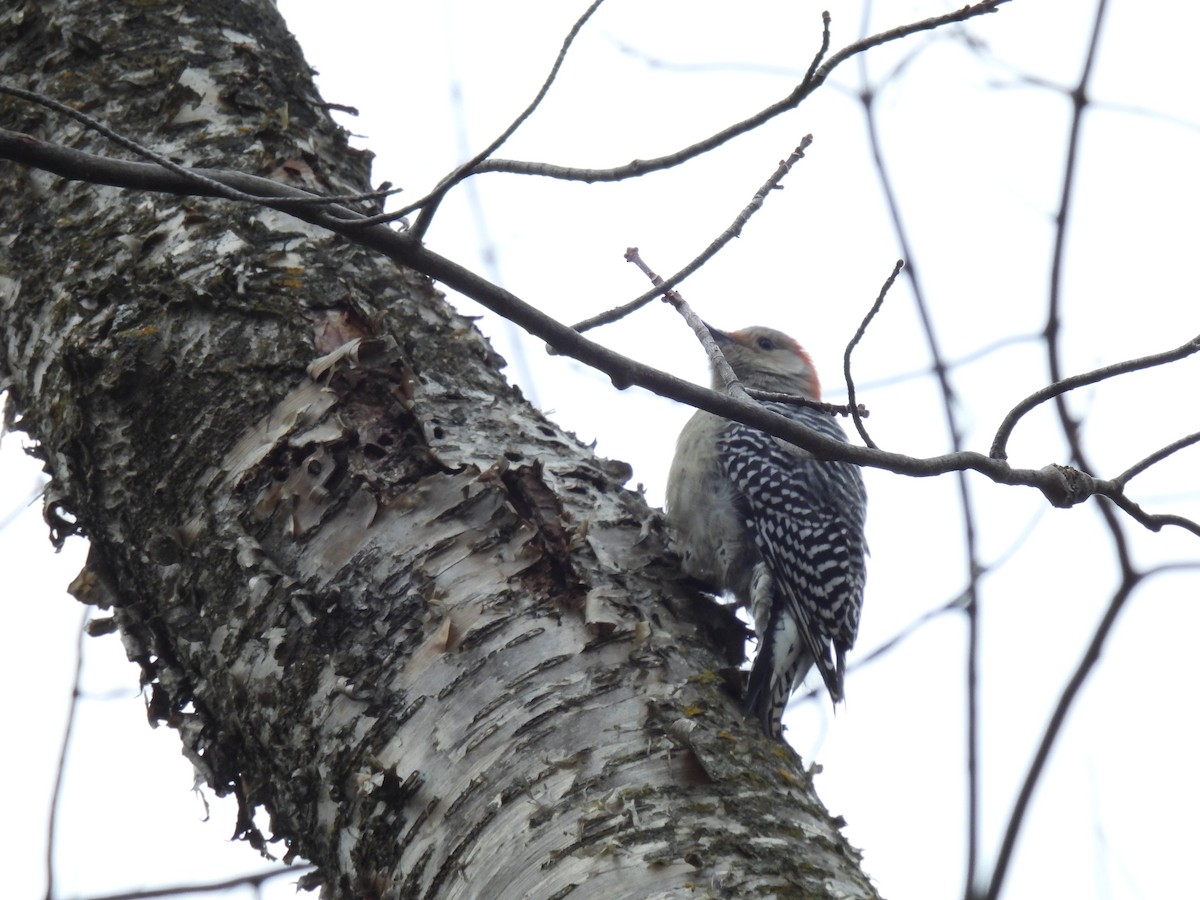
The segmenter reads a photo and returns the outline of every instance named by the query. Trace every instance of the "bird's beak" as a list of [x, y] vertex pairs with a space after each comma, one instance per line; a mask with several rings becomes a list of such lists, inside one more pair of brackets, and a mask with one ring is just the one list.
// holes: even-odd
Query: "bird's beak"
[[726, 345], [734, 342], [734, 340], [729, 334], [718, 329], [706, 322], [703, 322], [718, 345]]

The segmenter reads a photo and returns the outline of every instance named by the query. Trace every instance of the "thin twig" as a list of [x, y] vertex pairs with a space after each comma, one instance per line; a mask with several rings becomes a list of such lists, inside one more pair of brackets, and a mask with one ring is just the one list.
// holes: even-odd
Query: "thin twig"
[[1151, 454], [1133, 465], [1112, 480], [1116, 484], [1123, 488], [1129, 480], [1176, 452], [1200, 441], [1200, 432], [1196, 432], [1179, 439]]
[[[462, 181], [462, 197], [476, 230], [477, 249], [482, 271], [495, 284], [503, 283], [501, 260], [503, 249], [496, 244], [489, 226], [488, 213], [478, 182], [469, 178]], [[530, 366], [528, 342], [521, 340], [517, 327], [507, 320], [500, 320], [508, 338], [507, 359], [514, 369], [515, 379], [525, 396], [535, 408], [542, 408], [539, 383]], [[456, 158], [463, 158], [470, 153], [468, 118], [464, 92], [457, 71], [451, 77], [450, 103], [456, 141]]]
[[[870, 412], [861, 406], [854, 410], [846, 405], [838, 405], [784, 393], [745, 388], [730, 367], [720, 347], [712, 337], [708, 324], [702, 320], [675, 289], [667, 289], [663, 299], [677, 309], [697, 336], [705, 350], [711, 365], [730, 395], [752, 399], [759, 402], [775, 402], [806, 406], [826, 413], [848, 416], [856, 413], [864, 418]], [[663, 289], [663, 279], [644, 262], [637, 248], [628, 248], [625, 255], [626, 260], [638, 266], [657, 287]]]
[[815, 55], [801, 83], [803, 85], [811, 83], [815, 78], [821, 63], [828, 52], [831, 41], [831, 14], [827, 11], [822, 11], [823, 30], [821, 46]]
[[77, 121], [120, 146], [151, 162], [204, 188], [212, 195], [236, 200], [253, 201], [260, 199], [253, 195], [247, 194], [199, 174], [196, 170], [182, 166], [111, 129], [99, 121], [72, 107], [41, 94], [13, 86], [0, 83], [0, 93], [20, 98], [48, 108]]
[[856, 414], [863, 418], [868, 418], [870, 414], [869, 410], [862, 404], [858, 404], [852, 409], [848, 404], [835, 404], [824, 401], [813, 400], [791, 394], [754, 389], [748, 389], [748, 395], [759, 402], [775, 402], [808, 407], [828, 414], [849, 417]]
[[[678, 311], [696, 335], [705, 351], [713, 370], [725, 387], [725, 392], [738, 399], [749, 400], [747, 393], [725, 358], [723, 352], [712, 336], [707, 324], [695, 312], [676, 290], [666, 290], [663, 299]], [[625, 254], [625, 259], [634, 264], [657, 286], [662, 286], [662, 279], [641, 257], [637, 247], [629, 247]]]
[[1075, 699], [1101, 655], [1104, 644], [1119, 614], [1134, 589], [1142, 581], [1142, 576], [1136, 575], [1124, 579], [1112, 599], [1075, 671], [1060, 696], [1036, 751], [1011, 812], [994, 869], [985, 896], [985, 900], [997, 900], [1025, 817], [1035, 789], [1054, 745]]
[[847, 345], [844, 354], [844, 376], [846, 381], [848, 396], [848, 403], [855, 426], [860, 436], [868, 447], [875, 448], [877, 446], [867, 432], [862, 422], [862, 417], [857, 410], [855, 387], [851, 372], [851, 357], [854, 349], [863, 337], [868, 326], [880, 309], [885, 298], [904, 266], [904, 259], [899, 259], [896, 263], [891, 273], [883, 285], [879, 294], [854, 335]]
[[[1121, 375], [1154, 367], [1183, 359], [1200, 351], [1200, 334], [1178, 347], [1160, 353], [1116, 363], [1066, 378], [1059, 377], [1052, 383], [1031, 394], [1012, 408], [1000, 425], [993, 440], [990, 455], [1000, 459], [1007, 458], [1006, 445], [1018, 421], [1027, 413], [1045, 401], [1056, 398], [1072, 390]], [[1082, 453], [1081, 447], [1076, 453]]]
[[952, 599], [933, 609], [927, 611], [916, 618], [891, 637], [858, 659], [848, 667], [848, 672], [853, 672], [879, 660], [895, 649], [929, 622], [949, 612], [963, 610], [969, 601], [969, 592], [965, 589]]
[[804, 157], [804, 152], [813, 140], [812, 134], [806, 135], [788, 158], [780, 162], [776, 170], [758, 190], [750, 201], [740, 212], [732, 223], [698, 256], [668, 279], [657, 278], [654, 289], [643, 294], [628, 303], [582, 321], [572, 326], [576, 331], [583, 332], [599, 326], [613, 323], [646, 305], [657, 297], [664, 295], [696, 271], [732, 240], [740, 235], [746, 223], [762, 206], [765, 199], [772, 191], [778, 189], [783, 179], [795, 164]]
[[152, 889], [130, 891], [87, 898], [87, 900], [149, 900], [186, 894], [225, 892], [241, 887], [259, 888], [266, 882], [287, 876], [294, 876], [314, 871], [313, 866], [293, 866], [240, 876], [222, 881], [200, 884], [190, 884]]
[[422, 209], [411, 231], [418, 240], [423, 238], [442, 199], [454, 186], [473, 174], [477, 167], [506, 142], [540, 105], [555, 81], [571, 46], [583, 27], [605, 0], [594, 0], [576, 21], [565, 38], [553, 65], [537, 94], [524, 110], [501, 134], [469, 160], [444, 177], [431, 192], [419, 200], [394, 213], [375, 218], [363, 224], [371, 224], [399, 219], [418, 209]]
[[[1059, 341], [1061, 329], [1062, 286], [1069, 225], [1077, 166], [1081, 147], [1083, 115], [1088, 105], [1087, 92], [1099, 45], [1099, 38], [1108, 0], [1099, 0], [1082, 72], [1075, 88], [1068, 94], [1073, 106], [1059, 203], [1055, 218], [1055, 234], [1051, 267], [1047, 316], [1044, 332], [1051, 384], [1063, 381], [1062, 352]], [[1079, 423], [1072, 418], [1062, 394], [1058, 394], [1054, 396], [1056, 410], [1075, 465], [1086, 469], [1084, 453], [1079, 438]]]
[[714, 149], [796, 107], [822, 85], [837, 66], [856, 55], [874, 47], [915, 34], [997, 11], [1000, 5], [1010, 0], [985, 0], [952, 12], [888, 30], [856, 42], [838, 52], [817, 68], [811, 79], [806, 79], [784, 98], [752, 115], [694, 144], [667, 155], [647, 160], [635, 160], [625, 165], [606, 169], [589, 169], [518, 160], [494, 159], [486, 161], [475, 169], [475, 173], [494, 172], [542, 176], [590, 183], [619, 181], [674, 167]]
[[[978, 361], [999, 350], [1018, 344], [1040, 341], [1041, 335], [1027, 334], [1025, 335], [1012, 335], [998, 339], [946, 362], [947, 370], [953, 371]], [[935, 374], [931, 366], [926, 368], [903, 371], [887, 376], [874, 379], [858, 385], [860, 390], [876, 390]]]
[[85, 606], [78, 631], [70, 707], [61, 743], [51, 800], [47, 830], [46, 855], [46, 900], [54, 900], [54, 883], [55, 877], [54, 856], [57, 828], [57, 819], [71, 741], [80, 697], [84, 646], [87, 624], [91, 614], [91, 607]]
[[[1158, 532], [1167, 526], [1177, 526], [1196, 533], [1195, 523], [1183, 517], [1171, 514], [1151, 514], [1144, 511], [1141, 506], [1126, 495], [1121, 488], [1110, 481], [1103, 484], [1097, 492], [1098, 495], [1108, 497], [1113, 503], [1137, 522], [1153, 532]], [[1107, 485], [1112, 485], [1111, 490]]]
[[[24, 511], [42, 497], [45, 491], [46, 481], [39, 480], [33, 483], [25, 500], [20, 502], [7, 512], [0, 515], [0, 532], [2, 532], [15, 522]], [[4, 405], [0, 401], [0, 411]]]

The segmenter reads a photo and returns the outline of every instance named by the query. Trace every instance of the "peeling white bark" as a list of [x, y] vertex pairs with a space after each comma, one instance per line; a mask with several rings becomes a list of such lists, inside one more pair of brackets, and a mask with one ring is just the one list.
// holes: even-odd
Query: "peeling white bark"
[[[545, 421], [502, 381], [494, 352], [421, 278], [272, 210], [79, 185], [4, 164], [0, 238], [1, 380], [12, 390], [10, 411], [37, 440], [53, 479], [46, 507], [55, 538], [85, 530], [94, 548], [76, 590], [81, 599], [112, 607], [129, 655], [142, 666], [152, 720], [177, 728], [186, 754], [213, 790], [240, 798], [242, 837], [264, 845], [249, 816], [261, 804], [291, 853], [314, 861], [327, 897], [874, 897], [874, 893], [796, 758], [741, 719], [711, 624], [722, 617], [678, 582], [657, 515], [621, 485], [627, 474]], [[365, 155], [349, 150], [300, 73], [307, 71], [267, 2], [108, 5], [14, 2], [0, 10], [0, 70], [184, 161], [310, 178], [304, 186], [344, 193], [369, 189]], [[75, 123], [5, 98], [5, 122], [47, 139], [91, 148], [102, 143]]]

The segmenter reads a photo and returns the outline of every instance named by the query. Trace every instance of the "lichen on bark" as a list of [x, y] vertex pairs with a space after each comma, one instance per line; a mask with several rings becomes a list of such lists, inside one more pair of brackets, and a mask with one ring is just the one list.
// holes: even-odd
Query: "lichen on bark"
[[[733, 668], [707, 624], [723, 615], [680, 582], [658, 515], [622, 486], [628, 467], [602, 460], [531, 408], [503, 379], [498, 358], [475, 328], [447, 305], [427, 278], [278, 212], [243, 203], [119, 191], [4, 163], [0, 240], [0, 376], [9, 392], [8, 423], [29, 431], [52, 479], [46, 506], [54, 540], [84, 533], [93, 547], [76, 595], [112, 609], [129, 657], [140, 664], [150, 720], [178, 729], [183, 749], [212, 790], [240, 800], [239, 837], [313, 862], [327, 896], [701, 896], [874, 896], [852, 850], [815, 797], [799, 759], [768, 744], [737, 712]], [[224, 166], [339, 195], [369, 190], [369, 155], [350, 148], [313, 89], [305, 63], [268, 2], [100, 4], [13, 2], [0, 11], [0, 70], [186, 165]], [[0, 100], [5, 124], [47, 140], [110, 154], [113, 146], [75, 122], [7, 97]], [[270, 833], [261, 833], [252, 816], [261, 807], [270, 814]]]

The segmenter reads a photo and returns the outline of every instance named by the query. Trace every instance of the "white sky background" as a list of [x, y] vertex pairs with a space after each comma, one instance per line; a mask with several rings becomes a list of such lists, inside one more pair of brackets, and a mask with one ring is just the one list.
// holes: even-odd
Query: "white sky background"
[[[621, 255], [632, 245], [664, 276], [681, 267], [717, 237], [805, 133], [814, 145], [740, 237], [681, 288], [708, 321], [729, 328], [768, 323], [793, 333], [813, 354], [831, 400], [842, 399], [841, 353], [899, 255], [866, 143], [854, 60], [799, 109], [682, 168], [618, 184], [587, 185], [499, 174], [482, 175], [446, 200], [427, 238], [433, 249], [482, 272], [565, 323], [576, 321], [642, 293], [647, 282]], [[1023, 82], [1023, 75], [1069, 88], [1079, 78], [1093, 2], [1017, 0], [966, 28], [990, 49], [974, 54], [958, 40], [920, 36], [867, 53], [867, 69], [875, 83], [906, 58], [904, 73], [881, 88], [878, 123], [917, 265], [946, 357], [954, 360], [1008, 336], [1037, 334], [1045, 322], [1053, 228], [1071, 106], [1064, 93]], [[1064, 363], [1069, 374], [1177, 346], [1200, 331], [1195, 264], [1200, 228], [1199, 61], [1192, 46], [1200, 18], [1194, 5], [1112, 1], [1090, 93], [1063, 283]], [[1200, 839], [1195, 698], [1198, 571], [1152, 579], [1132, 599], [1070, 717], [1034, 801], [1004, 897], [1173, 897], [1194, 880], [1189, 860]], [[585, 28], [545, 104], [497, 156], [602, 168], [670, 152], [745, 117], [789, 93], [820, 43], [820, 6], [806, 3], [610, 0]], [[404, 187], [410, 200], [502, 130], [534, 95], [584, 2], [431, 3], [279, 1], [331, 102], [356, 106], [362, 115], [341, 120], [377, 154], [374, 177]], [[848, 706], [832, 721], [823, 703], [801, 703], [787, 723], [799, 752], [825, 769], [816, 784], [828, 808], [842, 816], [883, 896], [900, 900], [960, 897], [965, 864], [964, 618], [949, 613], [925, 625], [886, 657], [848, 676]], [[1117, 564], [1094, 502], [1070, 511], [1051, 510], [1036, 492], [970, 477], [983, 563], [1004, 563], [982, 581], [982, 871], [987, 872], [1037, 740], [1116, 585]], [[215, 802], [209, 824], [173, 732], [147, 728], [133, 668], [115, 636], [87, 640], [84, 694], [60, 815], [59, 896], [93, 895], [134, 886], [212, 880], [263, 867], [250, 848], [229, 844], [233, 803]], [[0, 748], [12, 809], [6, 895], [42, 896], [46, 811], [69, 695], [80, 608], [63, 591], [84, 560], [80, 540], [55, 557], [35, 505], [0, 532], [9, 622], [0, 659], [7, 736]], [[867, 604], [854, 662], [965, 588], [962, 526], [954, 478], [912, 480], [871, 469]], [[638, 390], [623, 391], [488, 315], [481, 323], [530, 397], [604, 455], [629, 461], [650, 502], [660, 505], [676, 433], [691, 411]], [[927, 456], [949, 450], [937, 386], [928, 376], [872, 388], [871, 383], [929, 365], [907, 281], [900, 282], [854, 356], [869, 431], [883, 448]], [[1106, 478], [1197, 427], [1198, 359], [1077, 391], [1071, 406], [1086, 417], [1084, 445]], [[1008, 347], [953, 372], [968, 447], [985, 452], [1004, 412], [1047, 380], [1044, 349], [1037, 340]], [[705, 381], [704, 356], [677, 315], [659, 303], [592, 337], [660, 368]], [[1152, 511], [1200, 517], [1195, 446], [1134, 480], [1132, 494]], [[1009, 447], [1013, 464], [1035, 468], [1067, 459], [1049, 405], [1021, 423]], [[1128, 524], [1138, 566], [1200, 558], [1200, 540], [1177, 529], [1155, 535]], [[35, 491], [37, 467], [21, 460], [19, 434], [1, 445], [0, 523]], [[952, 9], [961, 2], [877, 3], [872, 32]], [[861, 4], [832, 1], [834, 51], [858, 37]], [[267, 896], [294, 896], [281, 882]]]

